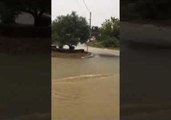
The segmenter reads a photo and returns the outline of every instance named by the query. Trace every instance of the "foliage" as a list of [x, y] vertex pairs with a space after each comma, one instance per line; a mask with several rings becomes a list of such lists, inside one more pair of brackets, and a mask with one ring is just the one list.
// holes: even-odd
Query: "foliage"
[[106, 36], [106, 37], [101, 43], [104, 47], [111, 48], [115, 48], [120, 46], [119, 41], [116, 37], [114, 37]]
[[122, 0], [121, 3], [121, 18], [122, 18], [126, 19], [124, 18], [126, 17], [130, 19], [135, 19], [139, 18], [144, 19], [163, 19], [161, 20], [171, 18], [171, 8], [170, 10], [171, 1], [169, 0]]
[[93, 36], [97, 39], [99, 39], [100, 35], [99, 37], [100, 33], [100, 28], [97, 26], [92, 26], [91, 29], [91, 36]]
[[[51, 9], [51, 2], [48, 0], [14, 0], [16, 1], [10, 0], [1, 0], [1, 5], [2, 3], [4, 7], [0, 10], [3, 11], [3, 13], [1, 12], [1, 20], [2, 18], [2, 17], [7, 16], [4, 18], [8, 19], [5, 21], [9, 21], [9, 19], [12, 15], [14, 20], [15, 16], [21, 12], [25, 12], [30, 14], [33, 15], [34, 19], [35, 26], [39, 26], [41, 24], [39, 24], [42, 18], [43, 13], [50, 13]], [[10, 14], [5, 14], [4, 11], [5, 11], [8, 11], [6, 12]]]
[[98, 40], [101, 45], [101, 46], [106, 47], [112, 48], [119, 47], [120, 31], [120, 23], [119, 19], [112, 17], [110, 18], [112, 19], [108, 19], [102, 24], [101, 31], [101, 36], [99, 40], [98, 38]]
[[85, 18], [83, 17], [78, 16], [75, 12], [72, 12], [72, 13], [65, 16], [59, 16], [53, 21], [52, 26], [52, 42], [57, 42], [58, 45], [62, 47], [64, 45], [68, 45], [71, 50], [75, 44], [76, 46], [79, 42], [81, 43], [85, 43], [87, 40], [89, 36], [89, 27], [87, 22]]
[[8, 23], [14, 23], [15, 22], [15, 18], [18, 14], [20, 12], [17, 11], [12, 7], [6, 5], [5, 3], [1, 2], [0, 3], [0, 19], [1, 23], [5, 24]]
[[20, 10], [24, 12], [26, 12], [30, 14], [34, 17], [34, 25], [37, 26], [41, 26], [42, 24], [41, 25], [42, 15], [45, 13], [50, 13], [51, 9], [51, 2], [48, 0], [31, 0], [33, 1], [27, 0], [20, 0], [21, 2], [20, 1], [21, 6]]
[[115, 37], [119, 38], [120, 30], [120, 24], [119, 19], [112, 17], [110, 17], [112, 18], [107, 20], [102, 24], [102, 28], [101, 31], [102, 35], [107, 35], [111, 37], [115, 36]]

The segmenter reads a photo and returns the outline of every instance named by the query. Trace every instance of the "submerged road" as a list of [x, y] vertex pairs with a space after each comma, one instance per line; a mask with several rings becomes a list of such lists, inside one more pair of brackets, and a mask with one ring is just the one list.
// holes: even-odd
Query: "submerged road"
[[[119, 120], [119, 56], [119, 52], [112, 50], [106, 50], [97, 48], [89, 47], [89, 51], [96, 55], [91, 58], [85, 59], [63, 58], [52, 58], [52, 115], [52, 119], [55, 120]], [[86, 48], [86, 46], [79, 46], [79, 48]]]

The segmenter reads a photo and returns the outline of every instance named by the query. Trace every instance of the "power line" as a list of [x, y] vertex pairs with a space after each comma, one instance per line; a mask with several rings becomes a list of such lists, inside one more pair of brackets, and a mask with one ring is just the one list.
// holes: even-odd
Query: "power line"
[[[87, 13], [87, 9], [83, 9], [81, 8], [85, 8], [85, 6], [82, 2], [84, 1], [80, 0], [82, 1], [78, 0], [73, 0], [76, 2], [78, 11], [85, 13], [83, 14]], [[81, 3], [80, 4], [80, 2], [81, 2]]]
[[87, 10], [90, 12], [90, 11], [85, 1], [86, 0], [83, 0], [83, 2]]
[[[89, 23], [90, 21], [89, 25], [90, 23], [89, 32], [90, 32], [89, 35], [89, 41], [91, 38], [91, 12], [88, 7], [85, 1], [86, 0], [83, 0], [83, 2], [85, 6], [88, 11], [89, 13], [90, 11], [90, 16]], [[87, 44], [87, 53], [88, 51], [88, 40], [86, 44]]]

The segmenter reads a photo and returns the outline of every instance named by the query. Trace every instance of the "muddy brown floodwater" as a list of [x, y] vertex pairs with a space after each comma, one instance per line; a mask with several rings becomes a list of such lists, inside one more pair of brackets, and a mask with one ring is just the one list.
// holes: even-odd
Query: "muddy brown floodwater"
[[65, 58], [52, 58], [52, 119], [55, 120], [119, 120], [119, 57], [115, 56], [111, 57], [103, 56], [96, 56], [92, 58], [77, 59]]

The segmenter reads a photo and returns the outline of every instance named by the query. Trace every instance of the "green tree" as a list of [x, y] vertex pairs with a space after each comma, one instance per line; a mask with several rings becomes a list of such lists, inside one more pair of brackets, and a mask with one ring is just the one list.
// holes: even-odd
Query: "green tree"
[[92, 26], [91, 31], [91, 36], [96, 37], [94, 38], [99, 39], [100, 35], [100, 28], [97, 26]]
[[113, 36], [117, 38], [119, 38], [120, 30], [120, 23], [119, 19], [112, 17], [111, 18], [111, 19], [106, 20], [102, 25], [101, 31], [102, 35], [105, 35], [113, 37]]
[[53, 42], [56, 42], [62, 49], [62, 46], [67, 45], [68, 45], [70, 50], [75, 48], [73, 47], [76, 46], [79, 42], [81, 43], [85, 43], [87, 40], [89, 36], [89, 27], [87, 22], [85, 18], [77, 15], [75, 12], [72, 12], [72, 13], [65, 16], [59, 16], [53, 21], [52, 26], [52, 38]]
[[136, 13], [141, 15], [140, 16], [144, 17], [142, 18], [153, 19], [167, 19], [171, 17], [171, 8], [170, 10], [171, 1], [169, 0], [137, 0], [135, 4], [135, 9], [134, 9]]
[[171, 18], [171, 10], [170, 8], [171, 4], [171, 0], [121, 0], [121, 16], [122, 20], [126, 20], [130, 19], [128, 20], [143, 19], [152, 19], [150, 20], [155, 19], [155, 20], [157, 19], [162, 20], [166, 19]]
[[101, 31], [100, 44], [105, 47], [109, 47], [113, 48], [115, 47], [119, 47], [120, 31], [120, 23], [119, 19], [112, 17], [110, 18], [112, 19], [108, 19], [102, 24]]
[[0, 19], [1, 23], [5, 24], [9, 23], [12, 24], [10, 23], [15, 23], [15, 19], [19, 12], [15, 10], [15, 8], [10, 6], [13, 6], [10, 4], [8, 5], [2, 1], [0, 3]]
[[[51, 2], [48, 0], [14, 0], [16, 1], [10, 0], [1, 0], [1, 4], [2, 2], [4, 7], [5, 6], [3, 9], [3, 14], [0, 15], [4, 17], [5, 16], [8, 16], [5, 18], [9, 18], [13, 15], [14, 17], [21, 12], [25, 12], [31, 14], [34, 18], [34, 25], [36, 26], [40, 26], [41, 24], [41, 22], [43, 18], [43, 14], [46, 13], [50, 13], [51, 11]], [[7, 14], [5, 15], [4, 10], [5, 11], [6, 11], [11, 14]]]
[[43, 18], [43, 14], [46, 13], [50, 13], [51, 11], [51, 2], [48, 0], [20, 0], [21, 7], [20, 8], [21, 11], [31, 14], [34, 18], [34, 25], [36, 26], [40, 26], [41, 24], [41, 22]]

